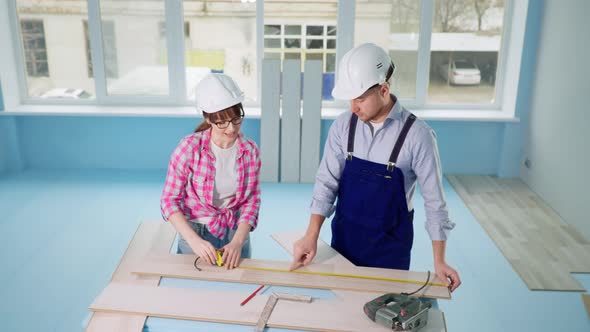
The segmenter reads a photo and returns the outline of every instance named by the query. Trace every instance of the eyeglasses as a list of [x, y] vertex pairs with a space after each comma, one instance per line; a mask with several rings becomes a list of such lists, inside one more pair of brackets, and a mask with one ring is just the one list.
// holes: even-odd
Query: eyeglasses
[[228, 128], [230, 122], [235, 126], [239, 125], [242, 123], [243, 119], [243, 117], [237, 117], [239, 118], [234, 118], [230, 120], [226, 121], [215, 122], [215, 125], [220, 129], [224, 129]]

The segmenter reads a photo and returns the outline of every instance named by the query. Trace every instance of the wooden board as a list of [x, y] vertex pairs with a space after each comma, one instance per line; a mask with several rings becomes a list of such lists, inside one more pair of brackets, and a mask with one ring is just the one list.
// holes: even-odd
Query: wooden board
[[[381, 293], [392, 293], [412, 292], [419, 288], [422, 284], [351, 278], [336, 276], [330, 276], [282, 272], [251, 270], [243, 267], [250, 267], [289, 270], [290, 262], [269, 261], [242, 259], [238, 268], [231, 270], [221, 267], [203, 264], [199, 265], [202, 271], [196, 270], [193, 265], [195, 256], [191, 255], [150, 255], [134, 266], [133, 271], [142, 275], [171, 277], [246, 283], [327, 289], [337, 289]], [[303, 271], [324, 272], [341, 274], [391, 278], [421, 282], [426, 280], [427, 274], [422, 272], [418, 272], [398, 270], [324, 264], [313, 264], [297, 270]], [[416, 295], [433, 298], [450, 298], [449, 290], [445, 287], [429, 285]], [[440, 282], [437, 278], [431, 275], [431, 282]]]
[[[324, 264], [330, 264], [347, 266], [355, 266], [352, 263], [330, 246], [320, 239], [318, 239], [317, 246], [317, 253], [313, 260], [313, 263]], [[306, 230], [293, 230], [295, 231], [290, 231], [272, 234], [271, 237], [286, 251], [292, 256], [293, 254], [293, 243], [304, 236]]]
[[304, 67], [303, 101], [301, 139], [300, 183], [314, 183], [320, 160], [321, 121], [322, 82], [323, 84], [322, 73], [322, 61], [316, 60], [306, 60]]
[[590, 320], [590, 295], [588, 294], [582, 294], [582, 299], [584, 304], [586, 308], [587, 313]]
[[590, 240], [586, 239], [570, 225], [566, 224], [542, 199], [529, 189], [527, 185], [519, 179], [503, 179], [490, 176], [446, 176], [449, 181], [479, 223], [509, 262], [516, 272], [531, 290], [585, 291], [586, 290], [569, 272], [590, 273]]
[[[160, 277], [155, 276], [141, 277], [131, 273], [130, 268], [131, 263], [140, 259], [148, 252], [153, 252], [163, 254], [168, 253], [172, 245], [176, 233], [172, 226], [168, 223], [160, 222], [143, 222], [139, 226], [130, 243], [112, 276], [111, 280], [124, 283], [131, 283], [154, 286], [158, 285], [160, 281]], [[88, 332], [99, 332], [110, 331], [117, 332], [122, 331], [138, 332], [142, 331], [146, 319], [146, 315], [130, 315], [102, 313], [94, 313], [89, 321], [85, 331]]]
[[[159, 317], [249, 325], [254, 326], [269, 296], [265, 295], [256, 296], [248, 304], [243, 307], [239, 305], [245, 294], [232, 292], [207, 291], [200, 289], [191, 289], [112, 283], [104, 289], [91, 306], [92, 311], [110, 313], [119, 313]], [[365, 315], [362, 309], [363, 304], [375, 298], [374, 294], [347, 292], [347, 297], [344, 301], [315, 299], [310, 303], [305, 303], [289, 301], [278, 301], [266, 326], [281, 328], [322, 331], [391, 331], [374, 323]], [[432, 321], [432, 325], [441, 325], [436, 320], [443, 317], [429, 316]]]
[[301, 60], [288, 59], [283, 61], [282, 90], [281, 135], [280, 164], [280, 176], [281, 182], [299, 182], [300, 162], [301, 118]]
[[261, 166], [260, 176], [260, 180], [264, 182], [277, 182], [279, 178], [279, 146], [280, 124], [280, 60], [274, 59], [263, 59], [262, 64], [262, 81], [264, 85], [261, 94], [260, 144]]
[[[346, 266], [355, 266], [343, 256], [322, 240], [318, 238], [317, 247], [317, 254], [313, 261], [318, 260], [318, 256], [323, 257], [319, 259], [326, 263], [329, 262]], [[271, 237], [292, 256], [294, 242], [304, 236], [305, 230], [294, 230], [286, 232], [272, 234]], [[420, 330], [422, 332], [447, 332], [446, 324], [443, 312], [437, 309], [430, 309], [427, 326]], [[332, 291], [336, 296], [338, 298], [345, 301], [358, 297], [369, 298], [375, 294], [371, 293], [337, 290]]]

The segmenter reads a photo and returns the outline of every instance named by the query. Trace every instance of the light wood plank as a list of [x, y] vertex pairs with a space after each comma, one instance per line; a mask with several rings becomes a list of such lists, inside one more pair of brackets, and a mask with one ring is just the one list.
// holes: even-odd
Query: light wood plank
[[264, 182], [278, 182], [279, 178], [279, 160], [280, 104], [280, 60], [274, 59], [263, 59], [262, 64], [262, 77], [263, 87], [261, 95], [260, 144], [261, 166], [260, 176], [260, 180]]
[[[143, 258], [146, 253], [151, 252], [162, 254], [168, 253], [172, 245], [176, 233], [172, 226], [168, 223], [160, 222], [143, 222], [138, 227], [124, 254], [112, 276], [112, 281], [131, 283], [153, 286], [157, 286], [160, 281], [160, 277], [156, 276], [145, 277], [132, 274], [129, 267], [133, 262]], [[146, 319], [146, 315], [130, 315], [99, 313], [94, 313], [89, 321], [85, 331], [88, 332], [118, 331], [133, 332], [138, 332], [142, 331]]]
[[586, 308], [587, 313], [590, 320], [590, 295], [588, 294], [582, 294], [582, 299], [584, 304]]
[[[349, 261], [321, 239], [318, 239], [317, 248], [318, 253], [314, 259], [316, 262], [316, 258], [322, 253], [330, 253], [328, 258], [324, 260], [325, 263], [329, 262], [335, 264], [339, 264], [345, 266], [355, 266], [352, 262]], [[276, 241], [292, 256], [293, 254], [293, 245], [295, 241], [302, 237], [306, 230], [295, 230], [293, 231], [272, 234], [271, 237]], [[446, 325], [443, 312], [437, 309], [430, 309], [429, 312], [428, 324], [420, 332], [446, 332]], [[352, 291], [338, 290], [333, 290], [334, 295], [343, 301], [350, 301], [351, 298], [360, 297], [372, 299], [370, 298], [375, 295], [372, 293]], [[324, 258], [329, 255], [324, 254]]]
[[[238, 268], [229, 271], [223, 267], [213, 266], [204, 264], [199, 266], [202, 271], [196, 270], [193, 265], [195, 255], [150, 255], [134, 267], [134, 272], [143, 275], [150, 275], [170, 277], [258, 284], [327, 289], [336, 289], [384, 293], [394, 293], [411, 292], [420, 287], [427, 277], [427, 273], [400, 270], [321, 264], [312, 264], [297, 270], [302, 271], [325, 272], [331, 273], [401, 279], [402, 280], [413, 280], [418, 283], [412, 283], [364, 279], [285, 272], [263, 271], [246, 269], [243, 267], [253, 267], [285, 270], [289, 270], [290, 262], [267, 261], [246, 259], [242, 259]], [[443, 286], [428, 285], [417, 296], [436, 298], [450, 298], [449, 290]], [[441, 283], [436, 277], [431, 275], [431, 283]]]
[[313, 183], [315, 178], [320, 159], [321, 121], [322, 79], [322, 61], [316, 60], [306, 60], [305, 64], [302, 119], [301, 142], [301, 155], [300, 182], [307, 183]]
[[[322, 240], [318, 238], [316, 255], [313, 261], [314, 263], [323, 264], [345, 265], [354, 266], [351, 262]], [[295, 231], [290, 231], [272, 234], [271, 237], [286, 251], [292, 256], [293, 254], [293, 243], [304, 236], [306, 230], [293, 230]]]
[[585, 291], [584, 287], [571, 276], [570, 272], [590, 273], [590, 241], [586, 239], [572, 226], [567, 224], [545, 203], [519, 179], [500, 179], [489, 176], [447, 176], [449, 181], [480, 224], [510, 263], [514, 269], [531, 290]]
[[[97, 298], [91, 306], [92, 310], [99, 312], [144, 315], [158, 317], [206, 321], [248, 325], [254, 326], [268, 298], [268, 295], [255, 296], [246, 306], [238, 306], [245, 294], [234, 292], [226, 292], [210, 291], [199, 289], [188, 289], [111, 283]], [[276, 306], [266, 326], [281, 328], [323, 331], [385, 331], [390, 330], [376, 324], [366, 317], [362, 309], [363, 305], [374, 298], [374, 294], [351, 294], [345, 301], [313, 299], [312, 303], [304, 303], [289, 301], [279, 301]], [[441, 317], [431, 316], [433, 327]]]
[[282, 86], [281, 140], [280, 159], [280, 174], [281, 182], [299, 182], [300, 164], [300, 155], [301, 151], [300, 147], [301, 133], [301, 61], [290, 59], [283, 62]]

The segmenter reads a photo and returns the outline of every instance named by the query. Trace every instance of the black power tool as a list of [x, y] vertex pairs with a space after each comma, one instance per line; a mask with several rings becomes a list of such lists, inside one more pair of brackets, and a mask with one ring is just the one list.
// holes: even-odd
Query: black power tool
[[406, 295], [390, 293], [381, 296], [369, 302], [364, 305], [364, 311], [371, 320], [379, 324], [392, 329], [394, 331], [409, 331], [414, 332], [419, 330], [427, 324], [428, 311], [433, 305], [428, 301]]

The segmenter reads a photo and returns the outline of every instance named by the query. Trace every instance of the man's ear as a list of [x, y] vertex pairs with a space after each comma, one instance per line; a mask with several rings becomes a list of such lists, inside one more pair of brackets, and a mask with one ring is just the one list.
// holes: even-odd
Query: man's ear
[[382, 97], [385, 97], [389, 95], [390, 93], [390, 86], [388, 82], [385, 82], [387, 83], [381, 85], [380, 89], [380, 93]]

